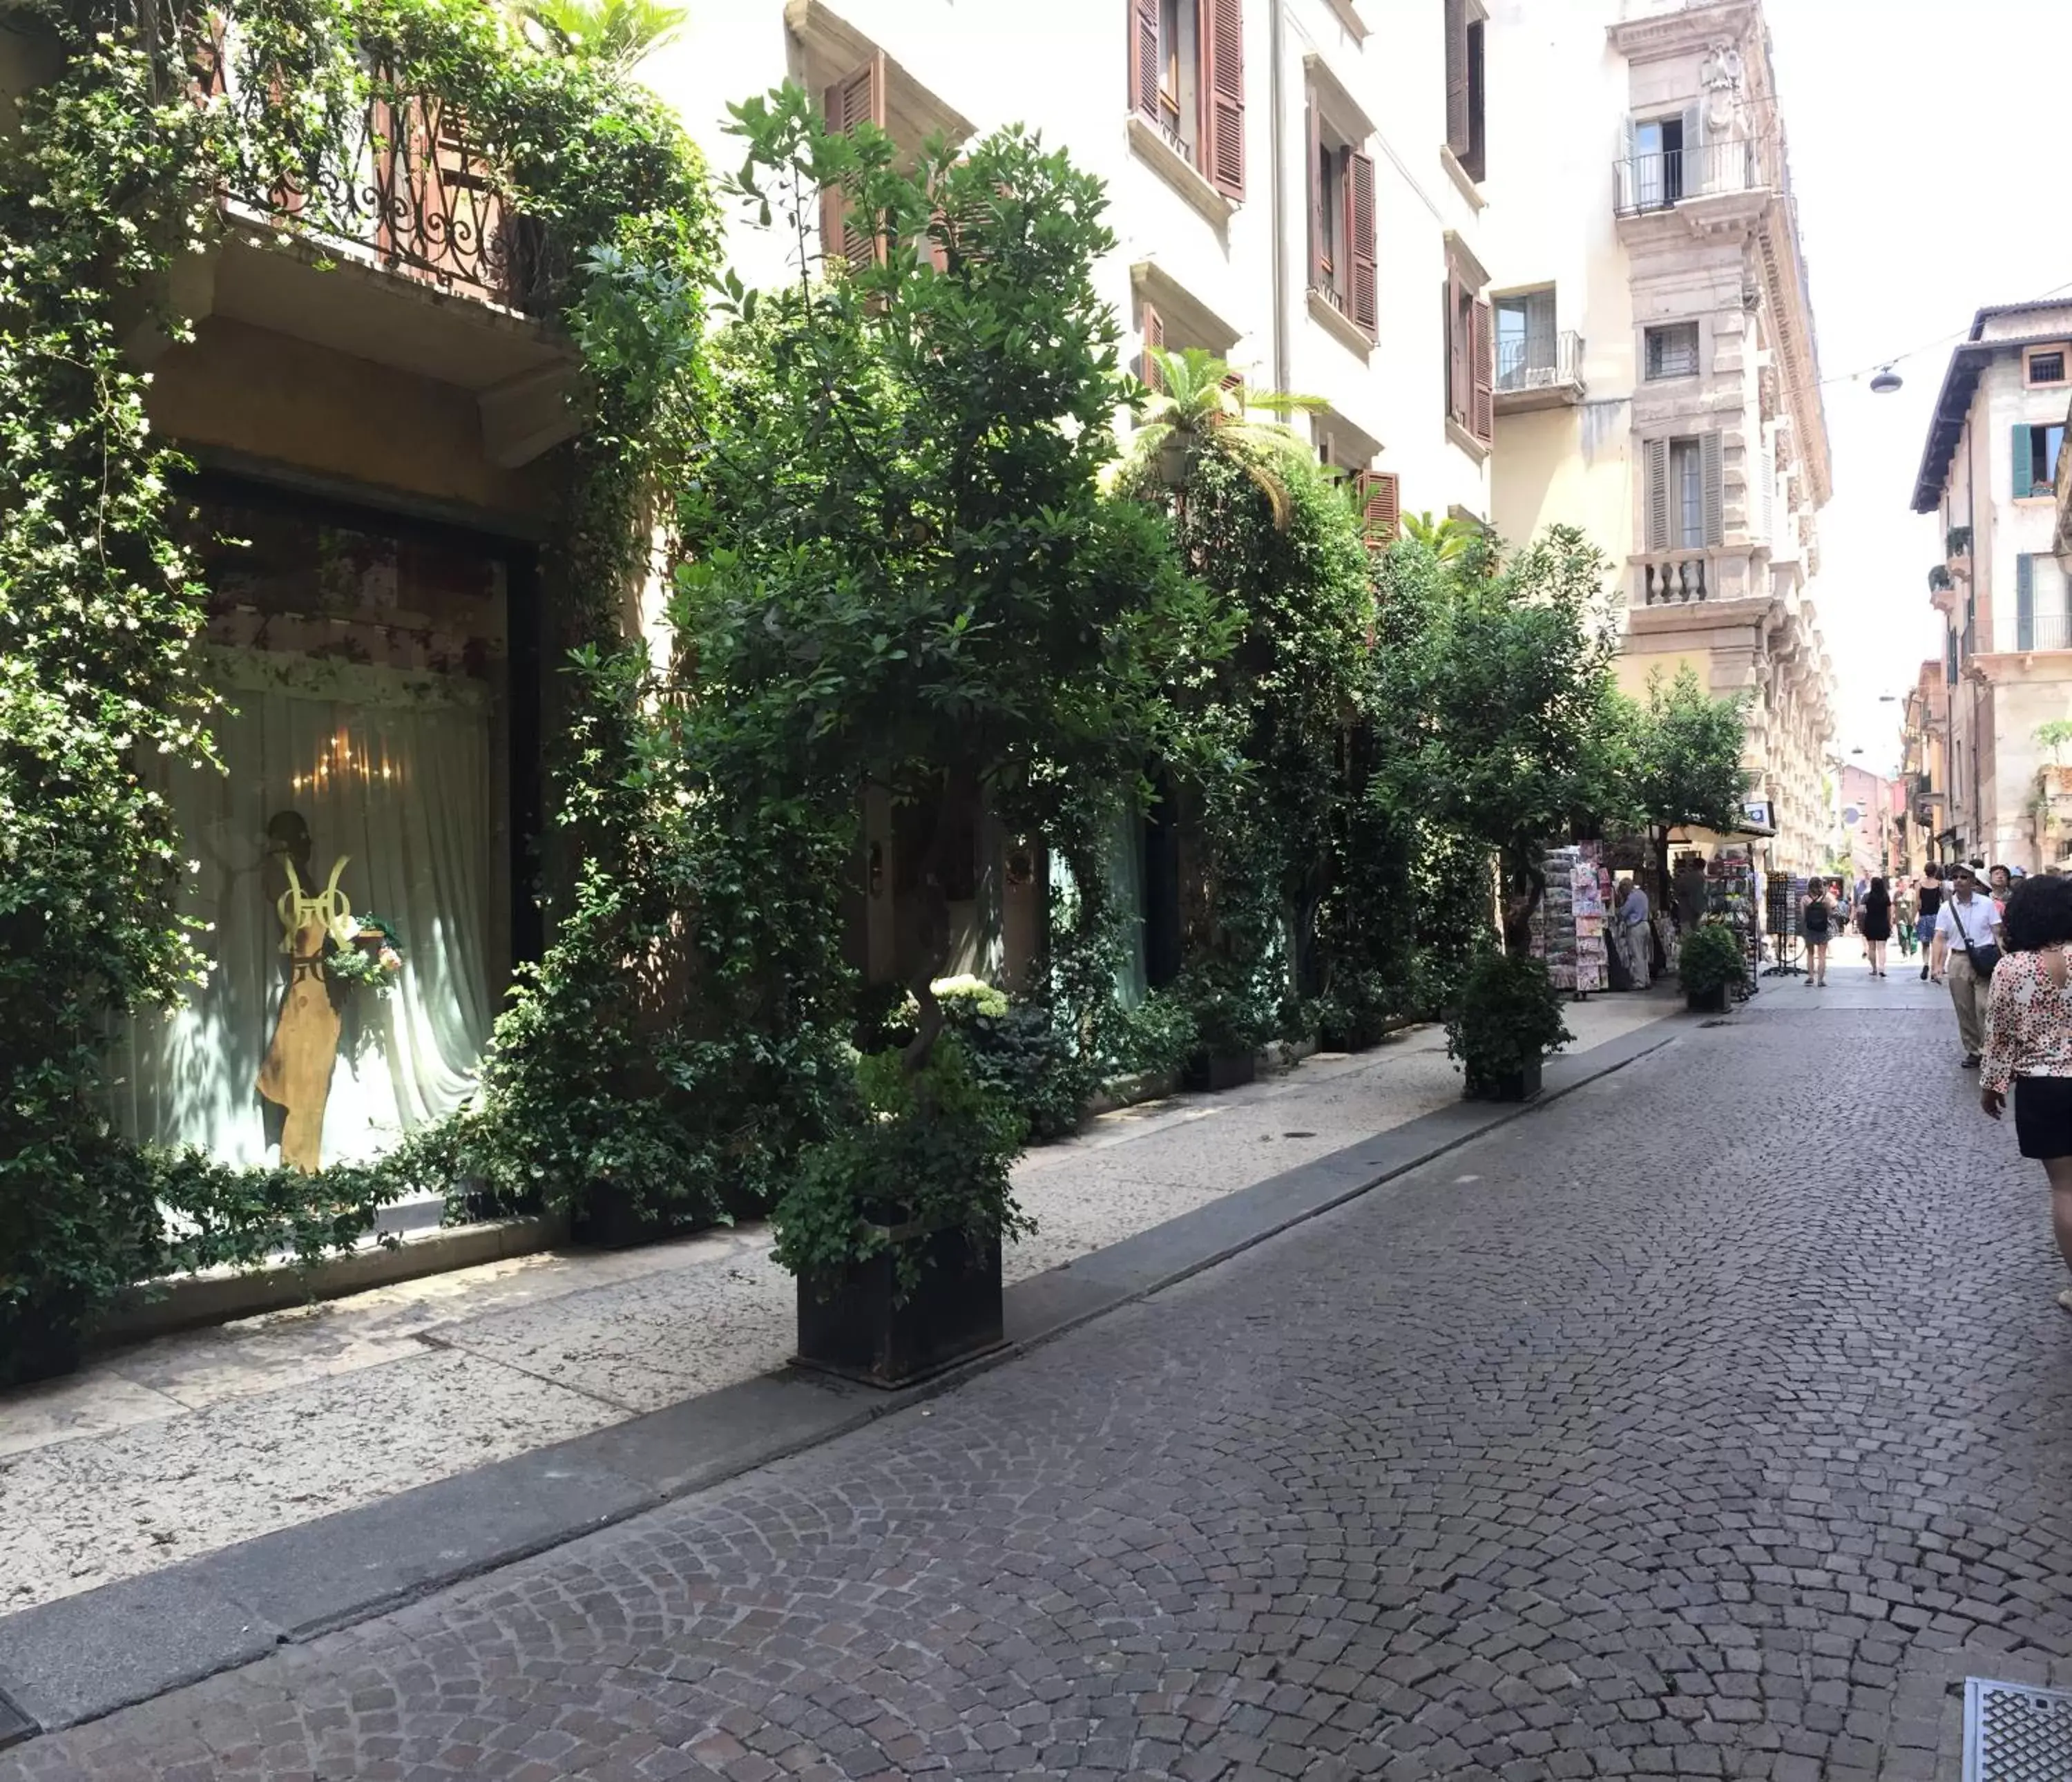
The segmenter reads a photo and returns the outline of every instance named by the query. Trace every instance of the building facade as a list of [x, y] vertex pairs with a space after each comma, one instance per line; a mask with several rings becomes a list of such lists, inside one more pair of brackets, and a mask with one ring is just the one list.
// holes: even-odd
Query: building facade
[[[673, 105], [716, 167], [733, 166], [738, 146], [725, 132], [727, 105], [791, 80], [842, 123], [871, 117], [910, 151], [937, 130], [961, 139], [1021, 123], [1105, 182], [1116, 244], [1096, 280], [1136, 347], [1202, 348], [1226, 360], [1251, 385], [1324, 397], [1328, 412], [1301, 418], [1326, 462], [1383, 479], [1375, 497], [1387, 508], [1488, 518], [1494, 344], [1481, 248], [1486, 79], [1479, 0], [1437, 0], [1407, 9], [1357, 0], [1060, 0], [1039, 11], [937, 0], [738, 0], [694, 10], [682, 39], [644, 64], [641, 78]], [[777, 233], [739, 223], [730, 232], [729, 255], [748, 283], [796, 277], [796, 245]]]
[[2034, 869], [2059, 863], [2072, 840], [2064, 815], [2051, 811], [2050, 770], [2072, 751], [2038, 730], [2072, 718], [2072, 586], [2057, 556], [2058, 483], [2072, 382], [2072, 302], [2062, 300], [1980, 309], [1965, 341], [1953, 351], [1930, 423], [1911, 504], [1915, 512], [1937, 516], [1945, 555], [1929, 572], [1930, 597], [1942, 617], [1947, 701], [1948, 799], [1945, 834], [1951, 854]]
[[1498, 344], [1492, 509], [1500, 533], [1523, 538], [1557, 521], [1579, 525], [1616, 567], [1615, 599], [1623, 634], [1621, 679], [1630, 691], [1688, 663], [1713, 693], [1749, 698], [1745, 762], [1777, 828], [1770, 866], [1800, 872], [1823, 863], [1831, 831], [1823, 772], [1833, 699], [1833, 673], [1815, 617], [1816, 516], [1831, 491], [1812, 311], [1790, 190], [1784, 132], [1759, 0], [1586, 0], [1552, 9], [1531, 0], [1493, 0], [1489, 22], [1490, 224], [1487, 239]]

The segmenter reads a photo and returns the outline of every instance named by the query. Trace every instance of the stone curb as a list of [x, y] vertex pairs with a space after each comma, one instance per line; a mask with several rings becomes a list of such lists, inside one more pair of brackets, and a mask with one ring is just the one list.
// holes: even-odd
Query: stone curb
[[1673, 1043], [1676, 1031], [1655, 1023], [1545, 1068], [1543, 1094], [1530, 1105], [1454, 1104], [1262, 1182], [1007, 1289], [1005, 1348], [911, 1389], [885, 1393], [793, 1371], [760, 1377], [574, 1439], [0, 1619], [0, 1745], [92, 1720], [531, 1555], [832, 1438], [933, 1397], [1099, 1316], [1194, 1275], [1405, 1174]]

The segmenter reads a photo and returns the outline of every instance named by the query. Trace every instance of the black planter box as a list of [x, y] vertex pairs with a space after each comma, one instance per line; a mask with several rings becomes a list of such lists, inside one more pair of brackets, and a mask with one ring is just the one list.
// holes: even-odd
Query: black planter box
[[1728, 1012], [1729, 1006], [1729, 986], [1723, 982], [1707, 990], [1687, 991], [1687, 1009], [1691, 1013], [1724, 1014]]
[[1503, 1102], [1522, 1102], [1536, 1098], [1541, 1092], [1543, 1060], [1535, 1059], [1516, 1072], [1492, 1077], [1470, 1072], [1466, 1081], [1466, 1099]]
[[[725, 1220], [703, 1204], [689, 1204], [658, 1210], [653, 1216], [644, 1216], [640, 1199], [628, 1190], [606, 1184], [592, 1184], [571, 1222], [570, 1241], [579, 1247], [602, 1249], [631, 1248], [707, 1229]], [[760, 1218], [768, 1212], [765, 1205], [745, 1195], [723, 1196], [721, 1212], [731, 1220]]]
[[[997, 1238], [979, 1248], [960, 1227], [901, 1237], [879, 1254], [835, 1276], [802, 1276], [797, 1283], [797, 1362], [881, 1389], [906, 1385], [1004, 1344], [1001, 1256]], [[913, 1291], [903, 1303], [896, 1303], [895, 1250], [901, 1245], [920, 1249], [920, 1274]]]
[[0, 1388], [24, 1385], [70, 1374], [80, 1368], [84, 1349], [84, 1302], [67, 1301], [61, 1304], [32, 1303], [15, 1315], [0, 1319]]
[[1215, 1093], [1253, 1083], [1256, 1076], [1256, 1055], [1227, 1056], [1202, 1053], [1196, 1055], [1189, 1060], [1182, 1073], [1182, 1087], [1189, 1091]]

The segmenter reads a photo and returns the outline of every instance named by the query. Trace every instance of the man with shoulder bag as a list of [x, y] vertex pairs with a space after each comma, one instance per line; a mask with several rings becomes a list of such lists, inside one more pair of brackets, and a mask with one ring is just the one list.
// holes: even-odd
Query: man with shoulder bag
[[2000, 914], [1980, 873], [1971, 866], [1955, 868], [1955, 879], [1938, 914], [1937, 934], [1947, 945], [1947, 978], [1959, 1022], [1965, 1069], [1979, 1068], [1984, 1043], [1984, 1018], [1991, 977], [1999, 961], [2001, 937]]

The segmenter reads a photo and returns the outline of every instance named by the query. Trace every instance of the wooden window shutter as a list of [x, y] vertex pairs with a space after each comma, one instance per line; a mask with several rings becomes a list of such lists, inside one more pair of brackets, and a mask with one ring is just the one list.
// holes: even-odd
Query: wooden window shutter
[[1164, 345], [1162, 320], [1156, 309], [1148, 302], [1141, 306], [1142, 348], [1141, 381], [1153, 391], [1161, 391], [1163, 388], [1161, 375], [1152, 356], [1153, 349], [1163, 350]]
[[1478, 183], [1484, 179], [1486, 173], [1486, 71], [1485, 63], [1486, 27], [1479, 20], [1466, 27], [1466, 50], [1468, 82], [1467, 151], [1460, 156], [1463, 170]]
[[1723, 435], [1715, 430], [1702, 436], [1701, 451], [1703, 521], [1704, 544], [1708, 547], [1717, 547], [1724, 544], [1724, 497]]
[[1470, 153], [1471, 146], [1466, 0], [1445, 0], [1444, 23], [1447, 145], [1457, 158]]
[[1309, 283], [1311, 288], [1323, 290], [1330, 282], [1325, 252], [1325, 209], [1326, 199], [1321, 119], [1314, 89], [1309, 95], [1307, 113], [1309, 216]]
[[2024, 554], [2016, 558], [2016, 648], [2028, 651], [2035, 648], [2034, 603], [2034, 557]]
[[[886, 126], [886, 70], [883, 53], [875, 51], [865, 64], [825, 89], [824, 116], [829, 130], [847, 134], [867, 121], [882, 130]], [[838, 187], [828, 187], [820, 193], [823, 257], [841, 257], [853, 270], [860, 271], [882, 256], [883, 242], [877, 233], [857, 228], [849, 219], [848, 197]]]
[[1669, 442], [1659, 438], [1646, 442], [1644, 466], [1646, 491], [1646, 549], [1652, 554], [1670, 549]]
[[1378, 338], [1378, 253], [1375, 167], [1371, 157], [1351, 150], [1346, 162], [1346, 233], [1350, 265], [1348, 284], [1349, 307], [1353, 321], [1372, 340]]
[[2012, 431], [2012, 492], [2014, 497], [2019, 499], [2029, 496], [2033, 489], [2033, 451], [2029, 426], [2019, 424], [2013, 426]]
[[1478, 300], [1473, 305], [1473, 410], [1471, 430], [1475, 438], [1486, 445], [1494, 440], [1494, 352], [1493, 312], [1490, 302]]
[[1363, 536], [1370, 549], [1379, 551], [1396, 539], [1400, 531], [1400, 479], [1396, 473], [1365, 471], [1356, 473], [1354, 480]]
[[1462, 336], [1461, 284], [1457, 269], [1449, 265], [1447, 279], [1441, 292], [1445, 311], [1445, 337], [1447, 356], [1446, 412], [1449, 418], [1464, 423], [1468, 417], [1466, 354]]
[[1237, 201], [1244, 197], [1244, 93], [1242, 0], [1202, 0], [1202, 15], [1206, 27], [1202, 59], [1207, 98], [1203, 136], [1203, 170], [1212, 184], [1225, 196]]
[[1157, 122], [1160, 116], [1159, 96], [1161, 81], [1160, 0], [1129, 0], [1130, 13], [1128, 67], [1129, 103], [1131, 109]]

